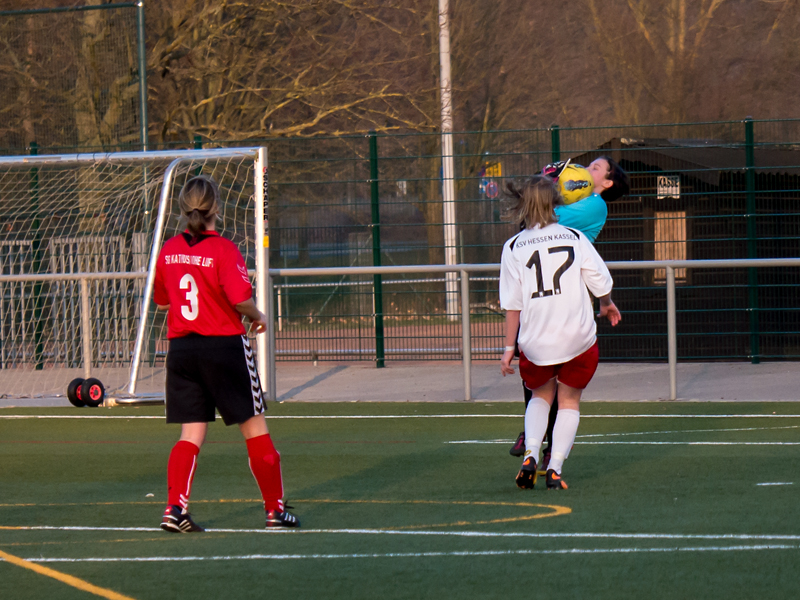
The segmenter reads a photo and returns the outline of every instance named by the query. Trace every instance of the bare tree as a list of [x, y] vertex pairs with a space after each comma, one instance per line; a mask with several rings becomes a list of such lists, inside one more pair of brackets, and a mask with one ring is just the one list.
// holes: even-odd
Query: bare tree
[[23, 145], [35, 140], [43, 147], [51, 146], [93, 148], [118, 146], [123, 143], [138, 142], [137, 98], [138, 76], [136, 65], [136, 35], [132, 10], [128, 8], [107, 10], [102, 9], [77, 12], [10, 15], [0, 19], [0, 96], [9, 127], [6, 132], [7, 145]]
[[420, 72], [428, 60], [419, 18], [424, 2], [393, 0], [382, 2], [367, 0], [240, 1], [192, 0], [177, 4], [164, 1], [153, 6], [148, 14], [153, 49], [150, 63], [155, 75], [150, 82], [155, 117], [162, 139], [181, 139], [198, 134], [210, 139], [240, 140], [271, 135], [312, 135], [375, 130], [429, 130], [435, 126], [431, 78], [420, 87]]
[[[591, 26], [588, 31], [603, 60], [616, 123], [677, 122], [706, 118], [732, 119], [744, 117], [741, 100], [745, 97], [752, 105], [754, 98], [743, 91], [761, 88], [758, 81], [775, 80], [775, 68], [780, 60], [775, 51], [797, 18], [798, 8], [796, 0], [765, 0], [743, 3], [728, 0], [581, 0], [589, 14]], [[788, 58], [791, 53], [783, 51], [783, 59]], [[792, 36], [792, 43], [796, 45], [796, 36]]]
[[641, 122], [643, 115], [641, 109], [643, 100], [658, 107], [661, 119], [677, 122], [685, 121], [687, 114], [687, 92], [694, 75], [698, 58], [702, 52], [707, 32], [719, 9], [727, 0], [670, 0], [666, 1], [654, 0], [582, 0], [591, 16], [594, 34], [610, 77], [615, 82], [614, 89], [622, 92], [613, 95], [615, 116], [619, 122]]

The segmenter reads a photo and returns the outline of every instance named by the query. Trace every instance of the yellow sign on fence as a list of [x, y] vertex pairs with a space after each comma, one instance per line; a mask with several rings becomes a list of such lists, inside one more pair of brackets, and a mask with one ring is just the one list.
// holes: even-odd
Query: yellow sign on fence
[[484, 176], [487, 178], [502, 177], [502, 166], [500, 162], [496, 162], [492, 163], [485, 163], [485, 169]]

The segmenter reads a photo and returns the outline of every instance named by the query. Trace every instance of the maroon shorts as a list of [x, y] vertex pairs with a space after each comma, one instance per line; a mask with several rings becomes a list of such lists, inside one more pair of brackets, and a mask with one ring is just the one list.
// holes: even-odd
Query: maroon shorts
[[519, 364], [520, 374], [526, 387], [532, 391], [540, 387], [556, 376], [558, 381], [576, 389], [585, 389], [592, 378], [598, 366], [599, 354], [597, 341], [585, 352], [565, 363], [545, 366], [538, 366], [528, 360], [520, 350]]

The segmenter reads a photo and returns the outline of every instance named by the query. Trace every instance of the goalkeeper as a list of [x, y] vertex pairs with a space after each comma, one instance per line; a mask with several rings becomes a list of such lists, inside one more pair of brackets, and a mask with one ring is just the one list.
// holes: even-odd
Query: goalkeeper
[[299, 520], [284, 506], [280, 456], [273, 444], [263, 415], [265, 405], [254, 356], [242, 322], [242, 315], [248, 318], [257, 334], [266, 330], [267, 317], [256, 308], [244, 259], [236, 246], [215, 231], [220, 201], [217, 184], [210, 177], [198, 176], [189, 180], [181, 191], [179, 200], [182, 216], [188, 223], [187, 230], [164, 243], [157, 262], [154, 295], [154, 300], [160, 309], [167, 310], [169, 348], [167, 357], [166, 406], [167, 423], [181, 423], [181, 436], [171, 451], [167, 468], [168, 498], [160, 527], [167, 531], [185, 533], [204, 530], [191, 519], [188, 507], [198, 455], [206, 437], [208, 422], [215, 421], [215, 410], [219, 411], [226, 425], [238, 424], [246, 442], [250, 469], [261, 491], [266, 513], [266, 527], [299, 527]]
[[[604, 226], [607, 218], [607, 209], [606, 202], [614, 201], [628, 194], [630, 190], [630, 183], [628, 175], [614, 160], [607, 156], [603, 156], [594, 160], [587, 168], [592, 179], [591, 195], [576, 202], [555, 206], [555, 212], [559, 224], [571, 228], [578, 229], [593, 244]], [[551, 454], [553, 430], [558, 410], [558, 399], [557, 392], [550, 411], [546, 437], [547, 445], [544, 449], [540, 467], [541, 475], [546, 472]], [[569, 161], [547, 165], [542, 173], [557, 181], [561, 172]], [[525, 453], [525, 432], [522, 431], [509, 452], [512, 456], [519, 457]], [[533, 393], [522, 384], [526, 410]]]

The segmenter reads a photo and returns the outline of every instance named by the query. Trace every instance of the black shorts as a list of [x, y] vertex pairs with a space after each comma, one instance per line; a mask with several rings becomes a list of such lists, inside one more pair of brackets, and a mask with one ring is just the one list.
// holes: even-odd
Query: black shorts
[[216, 408], [227, 425], [238, 424], [264, 412], [265, 406], [261, 385], [255, 363], [255, 355], [246, 336], [242, 335], [211, 337], [191, 334], [187, 336], [170, 340], [166, 364], [167, 368], [166, 385], [166, 411], [167, 423], [214, 422]]

